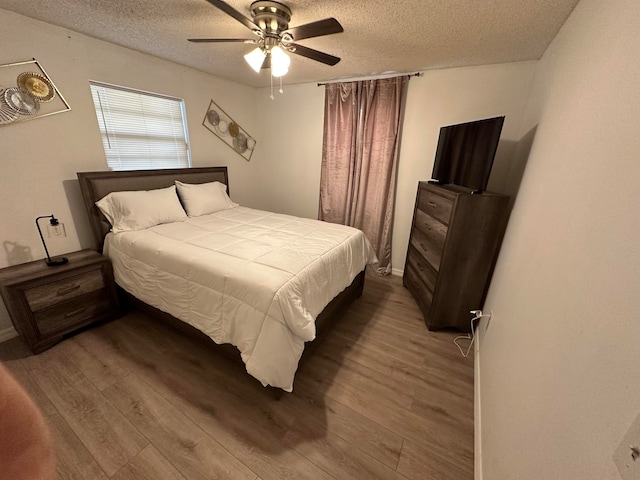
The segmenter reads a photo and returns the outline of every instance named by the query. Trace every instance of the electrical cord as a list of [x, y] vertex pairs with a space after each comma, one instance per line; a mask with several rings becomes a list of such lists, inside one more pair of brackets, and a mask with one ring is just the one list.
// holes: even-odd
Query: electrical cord
[[[484, 317], [491, 317], [491, 314], [483, 314], [481, 310], [473, 310], [469, 312], [474, 315], [470, 322], [471, 329], [471, 333], [464, 335], [459, 336], [455, 338], [453, 342], [458, 348], [463, 357], [466, 358], [468, 357], [475, 340], [475, 329], [474, 322]], [[471, 340], [468, 346], [466, 353], [463, 350], [462, 346], [457, 342], [464, 339], [467, 340]]]

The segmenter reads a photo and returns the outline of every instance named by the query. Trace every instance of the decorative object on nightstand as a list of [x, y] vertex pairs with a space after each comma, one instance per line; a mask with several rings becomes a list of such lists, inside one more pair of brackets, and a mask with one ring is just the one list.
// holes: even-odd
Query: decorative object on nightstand
[[114, 319], [121, 315], [114, 282], [111, 264], [107, 258], [92, 250], [82, 250], [68, 254], [68, 262], [52, 269], [40, 260], [0, 269], [0, 292], [15, 328], [34, 353], [39, 353], [49, 348], [67, 336], [92, 323]]
[[68, 263], [68, 259], [62, 256], [51, 258], [48, 251], [39, 223], [38, 223], [40, 219], [46, 218], [50, 218], [50, 229], [58, 233], [58, 236], [66, 236], [64, 229], [64, 225], [59, 223], [53, 214], [49, 215], [36, 217], [36, 225], [42, 242], [44, 247], [47, 258], [45, 261], [47, 266], [51, 267], [54, 266], [59, 266]]

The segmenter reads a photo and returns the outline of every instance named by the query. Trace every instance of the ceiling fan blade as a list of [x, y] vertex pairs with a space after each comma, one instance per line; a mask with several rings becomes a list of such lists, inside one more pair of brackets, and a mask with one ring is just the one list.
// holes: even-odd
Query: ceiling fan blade
[[291, 53], [297, 54], [310, 59], [332, 66], [337, 64], [340, 60], [340, 58], [297, 44], [292, 43], [288, 45], [291, 47], [295, 47], [295, 50]]
[[303, 39], [327, 35], [339, 33], [344, 31], [340, 23], [334, 18], [326, 18], [326, 19], [298, 26], [284, 31], [283, 33], [289, 33], [293, 38], [295, 42]]
[[260, 30], [260, 27], [225, 2], [221, 0], [208, 0], [209, 4], [210, 3], [238, 21], [251, 30]]
[[255, 43], [255, 39], [247, 39], [229, 38], [207, 39], [203, 39], [195, 38], [193, 39], [187, 39], [188, 41], [196, 43], [219, 43], [234, 42], [241, 43], [239, 42], [246, 43]]

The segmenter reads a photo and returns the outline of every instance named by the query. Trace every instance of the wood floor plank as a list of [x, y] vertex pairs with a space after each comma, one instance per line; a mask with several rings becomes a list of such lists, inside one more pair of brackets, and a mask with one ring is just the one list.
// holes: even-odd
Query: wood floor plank
[[303, 396], [317, 399], [318, 391], [326, 391], [326, 395], [367, 417], [371, 420], [420, 445], [430, 445], [441, 453], [444, 458], [452, 455], [465, 457], [467, 461], [472, 457], [473, 453], [465, 448], [465, 435], [457, 431], [448, 431], [437, 419], [425, 418], [408, 410], [396, 407], [383, 400], [372, 397], [360, 390], [339, 382], [334, 382], [329, 386], [316, 385], [305, 378], [298, 381], [298, 394]]
[[[293, 410], [297, 412], [296, 420], [287, 433], [287, 440], [291, 445], [293, 437], [301, 442], [312, 443], [329, 435], [334, 435], [351, 444], [372, 457], [377, 459], [389, 467], [395, 468], [399, 459], [402, 443], [402, 437], [395, 433], [327, 396], [318, 402], [310, 402], [297, 394], [288, 395], [279, 402], [273, 403], [273, 409]], [[303, 434], [299, 433], [298, 429], [303, 429]], [[288, 434], [294, 432], [295, 438]]]
[[[473, 377], [469, 378], [464, 370], [453, 364], [439, 365], [435, 361], [414, 371], [421, 378], [424, 384], [440, 389], [453, 396], [464, 397], [472, 396], [472, 388], [470, 391], [469, 386], [473, 384]], [[474, 367], [470, 365], [471, 370]]]
[[[191, 357], [193, 350], [180, 358], [173, 358], [167, 364], [151, 370], [145, 380], [153, 389], [214, 439], [224, 445], [226, 449], [264, 480], [296, 479], [329, 480], [333, 478], [297, 452], [283, 443], [281, 439], [288, 430], [296, 412], [272, 409], [271, 405], [280, 405], [271, 393], [253, 382], [239, 369], [227, 370], [227, 375], [220, 376], [217, 366], [205, 362], [195, 363]], [[210, 353], [203, 352], [205, 358]]]
[[117, 473], [112, 478], [112, 480], [185, 480], [185, 477], [163, 456], [158, 451], [154, 446], [150, 445], [143, 450]]
[[474, 420], [473, 411], [474, 406], [472, 398], [473, 394], [471, 391], [471, 398], [468, 396], [452, 396], [446, 390], [430, 387], [432, 386], [423, 386], [418, 389], [412, 406], [410, 410], [426, 419], [438, 419], [439, 423], [449, 428], [458, 430], [462, 432], [471, 440], [473, 439], [474, 425]]
[[57, 410], [90, 452], [107, 475], [111, 476], [119, 470], [141, 451], [149, 442], [135, 429], [131, 423], [106, 400], [93, 384], [69, 365], [69, 361], [62, 352], [61, 345], [39, 355], [34, 367], [29, 372], [39, 386], [46, 394]]
[[229, 478], [253, 480], [258, 476], [237, 459], [219, 443], [213, 439], [142, 380], [133, 373], [104, 390], [104, 394], [153, 444], [164, 457], [173, 464], [178, 471], [188, 479], [200, 479], [204, 480]]
[[114, 321], [83, 332], [38, 355], [33, 355], [18, 338], [0, 345], [0, 361], [4, 361], [44, 411], [61, 452], [59, 456], [60, 480], [81, 478], [102, 480], [238, 478], [252, 480], [299, 480], [368, 479], [415, 480], [445, 479], [466, 480], [473, 478], [473, 358], [463, 358], [452, 340], [459, 334], [449, 331], [428, 332], [418, 307], [399, 277], [368, 277], [362, 297], [356, 301], [297, 372], [293, 392], [277, 400], [238, 364], [169, 326], [135, 310]]
[[310, 362], [313, 366], [320, 365], [330, 371], [331, 381], [348, 384], [353, 388], [365, 388], [369, 394], [378, 398], [384, 398], [390, 403], [409, 409], [413, 405], [415, 386], [408, 383], [404, 383], [392, 376], [382, 375], [375, 369], [361, 362], [353, 361], [348, 355], [342, 356], [328, 344], [317, 350]]
[[381, 352], [400, 360], [407, 361], [413, 364], [421, 364], [424, 360], [424, 346], [419, 342], [404, 342], [391, 336], [373, 331], [362, 330], [356, 325], [349, 322], [344, 322], [335, 327], [335, 332], [366, 342], [371, 348], [375, 348]]
[[[427, 331], [422, 314], [412, 306], [399, 301], [393, 301], [378, 297], [373, 297], [367, 301], [366, 298], [358, 309], [358, 315], [354, 316], [352, 323], [355, 325], [366, 325], [367, 329], [374, 330], [386, 331], [406, 340], [416, 332], [425, 332]], [[429, 341], [423, 337], [416, 337], [412, 340], [423, 341]]]
[[80, 335], [75, 336], [64, 342], [64, 353], [98, 389], [102, 390], [130, 373], [130, 369], [123, 362], [114, 350], [114, 346], [107, 340], [102, 332], [105, 326], [99, 326]]
[[134, 311], [122, 318], [102, 326], [100, 333], [112, 347], [114, 353], [118, 358], [131, 372], [143, 375], [157, 367], [159, 360], [165, 357], [167, 339], [171, 342], [174, 334], [173, 330], [166, 326], [159, 330], [155, 321], [138, 312]]
[[108, 478], [96, 461], [67, 423], [59, 414], [46, 417], [47, 423], [51, 432], [56, 455], [56, 467], [59, 480], [107, 480]]
[[[348, 361], [360, 363], [376, 371], [381, 378], [388, 378], [390, 383], [397, 383], [399, 389], [408, 389], [412, 391], [428, 383], [439, 383], [433, 373], [427, 372], [425, 368], [398, 358], [401, 354], [391, 355], [373, 347], [366, 341], [354, 341], [352, 337], [344, 335], [338, 332], [334, 332], [323, 342], [328, 346], [322, 348], [335, 350], [337, 355], [344, 357]], [[462, 383], [467, 394], [466, 387], [473, 380], [465, 378], [458, 382], [458, 376], [447, 375], [446, 382]], [[430, 354], [434, 353], [430, 347], [426, 347]], [[443, 370], [448, 371], [448, 366]]]
[[57, 411], [46, 395], [38, 385], [37, 385], [21, 362], [17, 361], [12, 361], [4, 363], [4, 364], [12, 375], [25, 390], [34, 401], [44, 417], [57, 414]]
[[359, 443], [347, 441], [333, 429], [327, 429], [324, 435], [318, 436], [319, 427], [313, 418], [303, 417], [298, 419], [295, 425], [289, 431], [285, 437], [285, 442], [297, 451], [337, 479], [346, 480], [356, 479], [383, 480], [400, 480], [404, 478], [395, 472], [396, 463], [392, 466], [387, 465], [375, 457], [370, 455], [361, 449]]
[[[361, 338], [354, 340], [353, 336], [345, 335], [341, 332], [336, 331], [331, 333], [322, 346], [337, 358], [344, 358], [370, 368], [385, 376], [390, 375], [402, 382], [404, 387], [408, 379], [407, 376], [408, 370], [416, 370], [416, 363], [411, 363], [412, 355], [402, 359], [402, 353], [396, 352], [392, 355], [382, 350], [375, 348], [365, 339]], [[422, 357], [426, 356], [426, 350], [422, 353]], [[413, 387], [416, 382], [409, 382]]]
[[58, 373], [63, 374], [67, 382], [76, 383], [86, 380], [86, 379], [76, 364], [64, 355], [64, 350], [67, 345], [63, 342], [37, 355], [31, 355], [22, 359], [21, 362], [24, 367], [31, 375], [33, 371], [40, 370], [45, 370], [50, 366], [55, 367]]
[[457, 459], [455, 455], [450, 455], [445, 458], [432, 448], [418, 445], [410, 441], [405, 440], [397, 470], [402, 475], [411, 480], [473, 480], [474, 476], [473, 467], [473, 462], [467, 458]]

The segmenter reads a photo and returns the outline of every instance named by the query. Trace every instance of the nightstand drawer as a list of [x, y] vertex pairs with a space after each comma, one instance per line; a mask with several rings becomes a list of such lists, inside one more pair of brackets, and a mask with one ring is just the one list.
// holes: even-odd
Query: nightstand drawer
[[25, 295], [32, 311], [36, 311], [40, 310], [105, 287], [103, 275], [101, 269], [96, 269], [83, 274], [70, 277], [61, 281], [57, 281], [26, 290]]
[[15, 328], [35, 354], [42, 352], [76, 331], [93, 323], [101, 322], [117, 318], [121, 313], [115, 287], [111, 265], [107, 258], [92, 250], [87, 249], [66, 254], [68, 263], [50, 268], [42, 259], [0, 269], [0, 293]]
[[450, 199], [423, 189], [421, 189], [419, 194], [418, 209], [434, 217], [448, 225], [453, 207], [453, 201]]
[[92, 321], [101, 314], [106, 313], [115, 309], [108, 296], [106, 291], [102, 290], [88, 294], [70, 301], [45, 309], [39, 311], [34, 314], [35, 323], [41, 335], [52, 333], [64, 333], [72, 330], [83, 324]]

